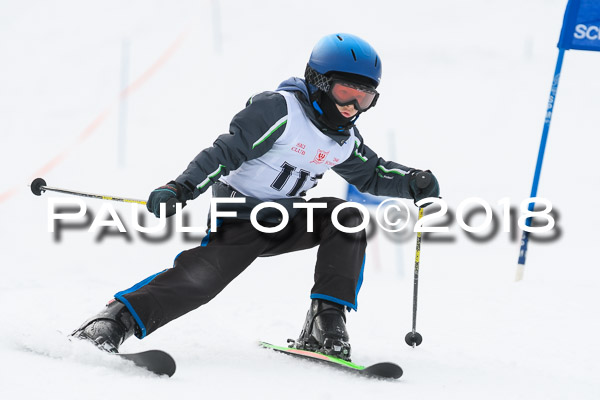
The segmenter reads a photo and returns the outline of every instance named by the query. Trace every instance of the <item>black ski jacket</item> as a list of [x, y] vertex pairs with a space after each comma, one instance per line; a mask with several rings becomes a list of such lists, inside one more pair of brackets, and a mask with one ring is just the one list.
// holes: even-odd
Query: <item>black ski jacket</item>
[[[190, 189], [189, 199], [195, 198], [212, 186], [214, 197], [246, 197], [246, 203], [219, 207], [220, 210], [234, 210], [238, 212], [238, 218], [249, 219], [251, 209], [266, 199], [257, 199], [246, 196], [223, 182], [219, 182], [219, 178], [238, 168], [246, 161], [260, 157], [268, 151], [285, 130], [285, 125], [278, 128], [259, 146], [253, 147], [252, 144], [261, 139], [265, 132], [287, 115], [287, 107], [285, 98], [277, 92], [267, 91], [254, 96], [248, 100], [245, 108], [233, 117], [228, 133], [218, 136], [212, 146], [201, 151], [190, 163], [185, 171], [175, 181]], [[366, 144], [355, 126], [355, 135], [359, 140], [353, 154], [346, 160], [331, 168], [360, 191], [376, 195], [406, 198], [412, 198], [409, 188], [410, 174], [416, 170], [381, 158]], [[319, 121], [319, 114], [310, 102], [309, 90], [305, 81], [299, 78], [290, 78], [280, 84], [277, 90], [292, 92], [299, 101], [306, 115], [315, 126], [323, 133], [339, 144], [343, 144], [350, 136], [348, 131], [331, 130]], [[301, 197], [276, 200], [287, 208], [291, 218], [298, 210], [291, 207], [295, 201], [306, 201]], [[270, 214], [266, 213], [259, 214], [259, 220], [267, 222], [278, 223], [279, 211]]]

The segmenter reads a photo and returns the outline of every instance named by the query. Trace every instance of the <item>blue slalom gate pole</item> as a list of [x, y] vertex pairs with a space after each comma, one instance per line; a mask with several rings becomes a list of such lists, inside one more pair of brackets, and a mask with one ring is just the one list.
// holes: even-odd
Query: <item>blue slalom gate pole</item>
[[[537, 195], [539, 182], [546, 145], [556, 97], [562, 66], [565, 49], [559, 47], [559, 51], [554, 74], [554, 77], [549, 97], [547, 109], [535, 170], [530, 197], [534, 199]], [[518, 261], [518, 267], [515, 281], [522, 280], [526, 259], [529, 236], [529, 232], [523, 231], [522, 235]], [[530, 202], [528, 208], [529, 211], [533, 211], [535, 207], [535, 202]], [[531, 226], [531, 218], [526, 218], [525, 226]]]

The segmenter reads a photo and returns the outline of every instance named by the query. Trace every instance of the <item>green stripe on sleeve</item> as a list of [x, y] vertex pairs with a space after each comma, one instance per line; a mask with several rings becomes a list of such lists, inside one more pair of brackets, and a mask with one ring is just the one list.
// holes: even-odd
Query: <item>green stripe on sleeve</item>
[[252, 146], [252, 150], [253, 149], [262, 143], [266, 140], [276, 131], [282, 126], [287, 123], [287, 116], [284, 116], [276, 122], [273, 126], [269, 128], [267, 132], [260, 137]]
[[203, 189], [211, 180], [213, 178], [222, 172], [222, 169], [227, 167], [224, 165], [220, 164], [218, 168], [210, 174], [207, 177], [207, 178], [198, 185], [197, 186], [198, 189]]
[[398, 169], [387, 169], [384, 167], [380, 165], [376, 167], [385, 173], [389, 173], [396, 174], [403, 176], [407, 173], [406, 171], [402, 171]]

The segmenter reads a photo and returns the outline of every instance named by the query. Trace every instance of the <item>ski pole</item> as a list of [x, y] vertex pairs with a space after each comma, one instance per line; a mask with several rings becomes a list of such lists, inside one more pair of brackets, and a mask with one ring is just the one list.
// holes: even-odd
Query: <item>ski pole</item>
[[[77, 191], [53, 187], [47, 186], [46, 181], [41, 178], [37, 178], [32, 181], [30, 186], [33, 194], [40, 196], [43, 192], [48, 191], [72, 195], [83, 197], [122, 202], [129, 203], [134, 203], [144, 205], [146, 205], [146, 201], [134, 199], [112, 196], [88, 193]], [[178, 199], [173, 198], [166, 202], [166, 208], [167, 210], [171, 208], [174, 210]]]
[[[413, 299], [412, 322], [412, 330], [405, 337], [405, 342], [414, 348], [422, 343], [422, 337], [416, 330], [417, 301], [418, 293], [419, 266], [420, 262], [420, 252], [422, 236], [422, 232], [417, 232], [416, 250], [413, 285]], [[419, 172], [416, 176], [418, 188], [424, 188], [428, 186], [431, 180], [431, 175], [427, 172]], [[420, 206], [419, 210], [418, 221], [423, 217], [423, 211], [425, 206]]]
[[40, 196], [43, 192], [48, 191], [84, 197], [123, 202], [130, 203], [135, 203], [145, 205], [146, 201], [139, 200], [105, 195], [88, 193], [71, 190], [52, 187], [47, 186], [46, 181], [41, 178], [37, 178], [32, 181], [30, 186], [33, 194]]

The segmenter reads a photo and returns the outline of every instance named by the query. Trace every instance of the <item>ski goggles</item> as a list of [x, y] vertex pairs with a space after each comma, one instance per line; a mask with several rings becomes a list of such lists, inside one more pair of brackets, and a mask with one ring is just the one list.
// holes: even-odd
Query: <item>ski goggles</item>
[[344, 81], [332, 80], [329, 93], [333, 100], [340, 106], [344, 106], [353, 104], [357, 111], [364, 112], [375, 105], [380, 94], [374, 89], [361, 85]]

